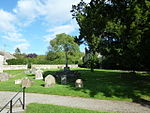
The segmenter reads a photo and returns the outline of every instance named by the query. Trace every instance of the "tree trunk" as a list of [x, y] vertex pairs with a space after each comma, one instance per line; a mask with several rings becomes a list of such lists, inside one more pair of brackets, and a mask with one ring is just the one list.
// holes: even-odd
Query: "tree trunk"
[[65, 52], [66, 58], [66, 67], [68, 67], [68, 58], [67, 51]]

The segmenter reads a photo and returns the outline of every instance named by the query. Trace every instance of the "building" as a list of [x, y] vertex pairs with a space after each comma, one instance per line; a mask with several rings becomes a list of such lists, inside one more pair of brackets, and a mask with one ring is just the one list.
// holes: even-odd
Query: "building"
[[16, 59], [13, 55], [8, 52], [2, 51], [0, 51], [0, 55], [4, 57], [4, 61], [3, 64], [7, 64], [6, 60], [11, 59]]

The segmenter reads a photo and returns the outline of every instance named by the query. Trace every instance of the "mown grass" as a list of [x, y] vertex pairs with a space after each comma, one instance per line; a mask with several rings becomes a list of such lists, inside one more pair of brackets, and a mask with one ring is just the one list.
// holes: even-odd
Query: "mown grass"
[[[75, 69], [73, 70], [78, 70], [81, 75], [81, 79], [83, 79], [84, 86], [85, 87], [80, 89], [76, 89], [74, 85], [74, 82], [70, 82], [66, 85], [62, 85], [57, 81], [56, 85], [50, 88], [45, 88], [44, 85], [44, 81], [42, 80], [37, 80], [33, 79], [35, 78], [33, 74], [25, 74], [23, 70], [6, 71], [9, 73], [16, 75], [16, 77], [12, 78], [9, 80], [4, 82], [0, 82], [0, 90], [7, 91], [17, 91], [20, 89], [20, 85], [15, 85], [14, 82], [17, 79], [25, 77], [29, 77], [30, 79], [34, 81], [34, 83], [31, 87], [26, 89], [26, 92], [38, 93], [47, 94], [61, 95], [68, 96], [75, 96], [89, 98], [103, 99], [118, 100], [137, 101], [141, 101], [146, 100], [146, 101], [150, 100], [150, 75], [148, 74], [140, 74], [132, 75], [132, 76], [128, 73], [123, 71], [107, 70], [94, 70], [96, 71], [91, 73], [89, 69], [84, 69], [78, 68], [80, 69]], [[54, 70], [45, 70], [47, 75], [48, 74], [52, 74], [53, 75], [56, 71], [60, 71], [56, 69], [57, 70], [52, 69]]]
[[25, 113], [111, 113], [109, 112], [105, 112], [90, 110], [78, 108], [67, 107], [55, 105], [45, 104], [32, 103], [32, 104], [27, 105], [27, 107]]

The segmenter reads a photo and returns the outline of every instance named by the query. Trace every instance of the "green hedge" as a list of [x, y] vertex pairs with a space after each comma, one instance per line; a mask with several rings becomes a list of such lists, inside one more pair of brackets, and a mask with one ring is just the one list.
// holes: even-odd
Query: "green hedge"
[[[63, 59], [59, 59], [52, 61], [44, 59], [30, 58], [22, 58], [20, 59], [13, 59], [7, 60], [8, 65], [19, 65], [34, 64], [65, 64], [65, 60]], [[77, 61], [68, 61], [69, 64], [76, 64], [79, 62]]]

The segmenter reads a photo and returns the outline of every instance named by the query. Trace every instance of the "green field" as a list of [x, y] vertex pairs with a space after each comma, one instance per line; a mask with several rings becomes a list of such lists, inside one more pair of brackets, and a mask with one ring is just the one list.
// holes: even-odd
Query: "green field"
[[27, 108], [25, 113], [111, 113], [109, 112], [103, 112], [91, 110], [77, 108], [67, 107], [55, 105], [45, 104], [41, 104], [33, 103], [28, 105], [27, 104]]
[[[0, 90], [3, 91], [17, 91], [20, 89], [20, 85], [15, 85], [14, 82], [17, 79], [25, 77], [29, 77], [30, 79], [34, 81], [34, 83], [30, 88], [26, 88], [26, 92], [28, 92], [46, 94], [62, 95], [69, 96], [75, 96], [89, 98], [103, 99], [118, 100], [136, 101], [143, 100], [150, 100], [150, 75], [148, 74], [140, 74], [132, 75], [126, 72], [126, 73], [122, 71], [106, 70], [95, 70], [95, 72], [91, 72], [87, 69], [83, 69], [79, 68], [80, 69], [75, 69], [73, 70], [78, 70], [81, 74], [81, 78], [83, 79], [84, 87], [85, 88], [80, 89], [76, 89], [74, 85], [74, 82], [70, 82], [66, 85], [61, 85], [58, 81], [56, 85], [50, 88], [45, 88], [44, 85], [44, 81], [42, 80], [35, 80], [34, 78], [34, 74], [25, 74], [23, 70], [16, 70], [6, 71], [9, 73], [16, 75], [16, 77], [12, 78], [9, 80], [4, 82], [0, 82]], [[48, 75], [49, 73], [53, 75], [56, 71], [60, 71], [58, 70], [45, 70]]]

